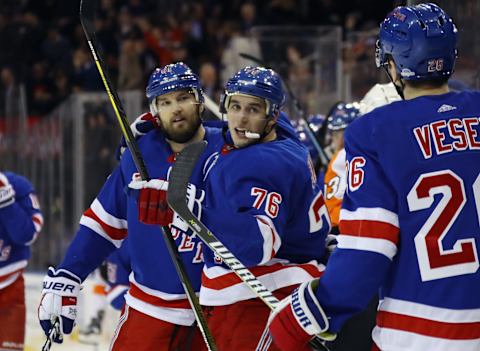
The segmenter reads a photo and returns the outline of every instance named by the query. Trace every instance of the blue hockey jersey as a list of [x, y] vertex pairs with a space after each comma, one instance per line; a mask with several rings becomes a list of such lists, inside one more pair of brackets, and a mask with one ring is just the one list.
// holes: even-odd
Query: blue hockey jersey
[[[212, 167], [207, 167], [206, 199], [203, 206], [204, 223], [233, 254], [245, 265], [272, 291], [309, 280], [320, 275], [324, 267], [316, 261], [322, 258], [325, 246], [325, 237], [330, 228], [328, 215], [322, 193], [317, 186], [313, 169], [307, 150], [293, 134], [288, 132], [288, 125], [278, 135], [287, 135], [275, 141], [253, 145], [238, 150], [226, 145], [222, 150]], [[206, 266], [202, 278], [200, 302], [205, 305], [225, 305], [256, 297], [242, 281], [233, 273], [209, 250], [204, 252]]]
[[[114, 250], [120, 247], [128, 232], [130, 261], [132, 272], [130, 276], [130, 289], [126, 296], [126, 303], [131, 307], [155, 318], [182, 325], [191, 325], [195, 319], [164, 242], [163, 234], [159, 226], [146, 225], [138, 221], [137, 201], [126, 193], [127, 186], [133, 175], [137, 172], [130, 153], [126, 151], [119, 165], [107, 180], [99, 194], [80, 220], [80, 227], [66, 254], [65, 258], [60, 267], [69, 270], [83, 279]], [[163, 134], [155, 129], [139, 139], [138, 144], [151, 178], [167, 179], [175, 157]], [[192, 234], [187, 236], [188, 226], [175, 214], [171, 229], [187, 272], [194, 288], [199, 291], [201, 271], [203, 266], [202, 253], [202, 243]], [[201, 217], [201, 203], [204, 197], [202, 186], [202, 160], [192, 176], [189, 191], [189, 203], [194, 213]], [[202, 157], [206, 158], [224, 142], [220, 129], [206, 128], [207, 147]]]
[[16, 280], [26, 266], [31, 254], [30, 246], [36, 239], [43, 225], [43, 218], [40, 210], [40, 206], [33, 187], [25, 177], [9, 172], [2, 173], [8, 180], [15, 192], [15, 202], [7, 207], [0, 208], [0, 290], [11, 284]]
[[347, 318], [365, 306], [380, 288], [381, 301], [373, 336], [374, 341], [380, 350], [438, 351], [467, 350], [480, 350], [480, 283], [479, 260], [480, 236], [480, 92], [464, 92], [419, 97], [412, 100], [396, 102], [377, 109], [353, 122], [346, 130], [345, 145], [348, 170], [348, 186], [340, 216], [340, 232], [337, 249], [330, 258], [325, 272], [320, 280], [316, 295], [330, 320], [331, 331], [338, 331]]

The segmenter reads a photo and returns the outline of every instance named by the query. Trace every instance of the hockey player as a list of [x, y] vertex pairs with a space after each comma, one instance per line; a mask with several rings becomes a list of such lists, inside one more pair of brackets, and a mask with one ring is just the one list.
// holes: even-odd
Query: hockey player
[[378, 107], [383, 106], [392, 102], [402, 100], [398, 93], [396, 89], [394, 84], [391, 82], [384, 84], [375, 84], [365, 95], [360, 102], [360, 112], [362, 115], [372, 111], [373, 110]]
[[330, 216], [332, 228], [331, 233], [338, 234], [339, 215], [343, 197], [347, 185], [345, 163], [344, 134], [345, 128], [356, 118], [360, 115], [359, 104], [355, 102], [347, 104], [342, 102], [333, 107], [327, 121], [327, 127], [331, 135], [332, 143], [334, 154], [328, 165], [324, 180], [325, 192], [325, 202]]
[[114, 309], [121, 310], [125, 303], [125, 294], [127, 293], [129, 286], [129, 276], [131, 272], [130, 254], [128, 248], [128, 238], [124, 240], [121, 248], [110, 255], [106, 261], [107, 269], [107, 280], [109, 287], [107, 290], [107, 300]]
[[[188, 227], [165, 206], [154, 208], [145, 206], [151, 193], [147, 185], [156, 186], [164, 200], [168, 174], [176, 154], [188, 143], [204, 139], [209, 142], [205, 155], [222, 143], [221, 129], [203, 128], [200, 117], [203, 110], [203, 97], [198, 78], [184, 63], [175, 63], [156, 70], [151, 75], [146, 91], [152, 113], [159, 126], [139, 139], [139, 147], [151, 177], [151, 181], [139, 181], [131, 154], [127, 151], [123, 154], [120, 164], [106, 181], [101, 191], [80, 220], [80, 227], [62, 262], [56, 269], [50, 268], [45, 279], [39, 311], [39, 317], [42, 328], [47, 333], [55, 316], [60, 318], [62, 334], [70, 334], [76, 315], [76, 300], [82, 281], [113, 251], [120, 246], [128, 231], [130, 260], [132, 271], [129, 290], [125, 298], [126, 304], [112, 343], [112, 350], [174, 350], [190, 341], [191, 350], [203, 350], [205, 346], [196, 327], [192, 328], [194, 316], [167, 250], [159, 227], [146, 224], [157, 223], [168, 225], [173, 220], [171, 231], [194, 289], [199, 290], [202, 265], [202, 243], [193, 236], [186, 234]], [[201, 180], [200, 170], [192, 176], [189, 200], [193, 211], [201, 217], [200, 204], [204, 196], [201, 187], [197, 187]], [[124, 192], [133, 178], [132, 185], [139, 193], [138, 201]]]
[[43, 225], [43, 219], [40, 209], [39, 203], [32, 185], [26, 178], [9, 172], [0, 172], [0, 309], [0, 350], [24, 350], [24, 343], [26, 318], [25, 291], [23, 273], [31, 253], [30, 247], [37, 237]]
[[[314, 143], [310, 138], [309, 134], [305, 130], [305, 125], [299, 122], [294, 120], [292, 123], [296, 130], [299, 138], [304, 146], [309, 150], [309, 153], [313, 163], [317, 178], [317, 182], [323, 190], [323, 186], [325, 174], [325, 169], [326, 165], [322, 165], [318, 150], [315, 148]], [[310, 115], [307, 119], [309, 125], [312, 131], [316, 136], [319, 140], [319, 142], [323, 144], [324, 140], [324, 135], [323, 131], [326, 120], [326, 116], [319, 114], [315, 115]]]
[[[108, 303], [116, 310], [121, 311], [125, 304], [125, 295], [128, 291], [129, 287], [129, 276], [131, 272], [130, 259], [128, 251], [128, 235], [120, 248], [112, 253], [101, 266], [88, 276], [87, 280], [83, 282], [83, 287], [79, 301], [79, 308], [80, 314], [77, 322], [79, 329], [78, 339], [80, 343], [91, 344], [98, 343], [98, 339], [102, 334], [107, 336], [110, 331], [113, 332], [113, 328], [109, 329], [117, 316], [113, 313], [108, 313]], [[136, 127], [131, 125], [132, 131]]]
[[[221, 107], [227, 115], [229, 133], [226, 138], [232, 142], [224, 145], [215, 156], [210, 157], [202, 167], [206, 172], [205, 202], [202, 206], [202, 220], [235, 256], [253, 272], [279, 298], [286, 296], [300, 283], [321, 275], [324, 267], [317, 262], [324, 254], [326, 234], [330, 228], [329, 218], [322, 194], [316, 184], [314, 170], [307, 150], [296, 136], [296, 132], [280, 111], [284, 98], [281, 80], [274, 71], [260, 67], [246, 67], [233, 76], [227, 84]], [[274, 350], [266, 326], [269, 308], [249, 290], [247, 286], [209, 250], [204, 251], [205, 264], [200, 295], [200, 301], [207, 311], [207, 322], [220, 350]]]
[[376, 350], [443, 351], [480, 349], [480, 283], [479, 261], [480, 233], [479, 227], [480, 173], [480, 92], [449, 92], [447, 82], [452, 73], [456, 57], [457, 30], [451, 18], [435, 4], [422, 4], [416, 6], [396, 8], [381, 24], [377, 52], [377, 65], [385, 68], [404, 100], [377, 109], [353, 122], [346, 131], [345, 144], [348, 167], [348, 186], [340, 216], [340, 231], [338, 248], [333, 254], [321, 279], [303, 284], [287, 299], [271, 318], [270, 330], [277, 345], [283, 350], [309, 350], [305, 343], [316, 333], [336, 333], [353, 313], [363, 308], [380, 287], [381, 301], [378, 308], [377, 325], [372, 334]]
[[[360, 104], [355, 102], [351, 103], [338, 102], [330, 110], [330, 114], [327, 119], [327, 128], [331, 137], [334, 154], [328, 165], [325, 177], [325, 201], [331, 220], [332, 228], [327, 240], [328, 242], [327, 247], [331, 252], [336, 248], [340, 210], [347, 185], [344, 142], [344, 134], [345, 130], [352, 121], [361, 115], [360, 110]], [[375, 323], [376, 308], [378, 301], [378, 297], [374, 297], [366, 309], [347, 322], [339, 336], [333, 343], [329, 344], [331, 350], [336, 351], [348, 351], [352, 350], [363, 351], [370, 351], [372, 344], [371, 336], [370, 335]]]
[[[206, 199], [203, 209], [204, 222], [225, 246], [265, 284], [277, 297], [283, 297], [290, 293], [294, 286], [321, 275], [323, 267], [315, 261], [323, 256], [326, 234], [329, 229], [329, 220], [322, 193], [316, 185], [313, 167], [307, 150], [297, 138], [283, 137], [275, 129], [284, 100], [284, 94], [280, 78], [274, 71], [260, 67], [246, 67], [234, 75], [227, 83], [221, 106], [228, 119], [228, 129], [233, 145], [225, 145], [207, 174]], [[202, 278], [200, 301], [208, 311], [208, 324], [220, 350], [274, 350], [266, 326], [269, 308], [250, 291], [248, 287], [209, 250], [205, 250], [205, 267]]]

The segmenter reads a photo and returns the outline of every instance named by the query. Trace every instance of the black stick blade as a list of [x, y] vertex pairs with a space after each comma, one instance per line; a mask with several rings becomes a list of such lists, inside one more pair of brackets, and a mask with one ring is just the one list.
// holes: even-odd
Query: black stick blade
[[172, 209], [177, 212], [178, 207], [184, 205], [186, 206], [186, 199], [188, 183], [191, 176], [196, 165], [197, 161], [207, 145], [207, 141], [199, 141], [201, 142], [196, 142], [189, 145], [178, 154], [169, 176], [169, 184], [167, 194], [167, 200]]
[[96, 7], [96, 0], [80, 0], [80, 20], [83, 27], [88, 40], [90, 40], [94, 34], [95, 30], [94, 25], [94, 18]]

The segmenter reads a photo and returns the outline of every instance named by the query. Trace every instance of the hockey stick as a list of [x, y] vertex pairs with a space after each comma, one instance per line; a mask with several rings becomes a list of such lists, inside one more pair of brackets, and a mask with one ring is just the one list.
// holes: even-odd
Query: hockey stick
[[[282, 79], [284, 84], [291, 99], [295, 110], [297, 114], [300, 118], [300, 122], [303, 124], [305, 131], [312, 142], [319, 155], [321, 161], [323, 165], [327, 166], [331, 158], [323, 148], [321, 145], [319, 140], [315, 133], [310, 126], [305, 116], [305, 113], [299, 101], [291, 89], [291, 88], [285, 79]], [[249, 60], [261, 66], [268, 67], [266, 63], [260, 59], [256, 57], [246, 53], [238, 53], [241, 57]]]
[[[243, 265], [216, 237], [189, 209], [186, 201], [188, 184], [189, 180], [199, 158], [205, 148], [207, 143], [203, 141], [190, 144], [178, 154], [172, 168], [169, 179], [169, 186], [167, 192], [167, 200], [170, 206], [189, 226], [210, 249], [221, 258], [226, 265], [252, 290], [254, 294], [264, 302], [272, 311], [277, 307], [279, 300], [254, 276], [252, 272]], [[316, 350], [329, 350], [318, 337], [315, 337], [309, 344]], [[323, 336], [327, 338], [332, 334], [326, 333]]]
[[208, 96], [205, 94], [204, 93], [205, 105], [218, 119], [222, 120], [222, 116], [220, 112], [219, 106]]
[[42, 348], [42, 351], [50, 351], [53, 341], [57, 336], [61, 339], [63, 338], [63, 337], [60, 331], [60, 321], [58, 317], [56, 317], [55, 321], [52, 326], [49, 332], [46, 340]]
[[[135, 165], [143, 180], [149, 180], [150, 178], [136, 141], [131, 130], [122, 104], [115, 89], [113, 89], [107, 73], [106, 67], [101, 56], [97, 52], [98, 44], [96, 38], [94, 24], [95, 5], [95, 0], [80, 0], [80, 20], [98, 71], [100, 75], [111, 104], [113, 108], [128, 147], [132, 155]], [[168, 226], [161, 227], [166, 246], [190, 304], [203, 337], [208, 349], [212, 351], [217, 350], [213, 337], [208, 329], [207, 324], [197, 297], [193, 289], [178, 251], [174, 240]]]

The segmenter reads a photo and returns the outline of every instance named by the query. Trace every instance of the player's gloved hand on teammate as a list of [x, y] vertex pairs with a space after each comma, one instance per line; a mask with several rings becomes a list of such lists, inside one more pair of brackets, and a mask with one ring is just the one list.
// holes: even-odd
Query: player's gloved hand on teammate
[[[134, 138], [137, 138], [146, 134], [150, 131], [156, 128], [160, 127], [156, 118], [149, 112], [141, 115], [134, 120], [130, 125]], [[115, 155], [117, 160], [120, 160], [123, 153], [127, 147], [126, 141], [123, 135], [120, 143], [116, 150]]]
[[130, 286], [126, 285], [119, 284], [111, 287], [107, 292], [107, 297], [106, 295], [107, 300], [113, 308], [119, 311], [122, 309], [125, 304], [125, 295], [127, 292]]
[[276, 309], [271, 314], [269, 318], [269, 330], [275, 344], [283, 351], [311, 351], [309, 341], [316, 335], [322, 334], [328, 342], [335, 338], [332, 334], [328, 334], [329, 323], [328, 319], [314, 294], [314, 286], [318, 284], [318, 280], [313, 280], [302, 284], [289, 296], [281, 301]]
[[15, 201], [15, 191], [12, 186], [9, 182], [8, 178], [2, 173], [0, 171], [0, 209], [12, 205]]
[[52, 267], [50, 267], [47, 274], [44, 279], [42, 294], [38, 311], [38, 317], [42, 328], [47, 336], [54, 322], [58, 317], [60, 324], [60, 330], [61, 334], [56, 336], [53, 341], [60, 344], [63, 340], [63, 334], [70, 334], [75, 324], [75, 320], [77, 316], [77, 300], [80, 289], [81, 279], [74, 274], [66, 270], [62, 269], [56, 270]]
[[157, 179], [152, 179], [148, 181], [142, 180], [139, 175], [129, 183], [128, 188], [139, 192], [136, 195], [139, 215], [138, 219], [143, 223], [148, 224], [155, 224], [163, 226], [168, 226], [173, 220], [173, 212], [168, 205], [167, 200], [168, 181]]
[[148, 112], [141, 115], [135, 119], [135, 121], [130, 124], [130, 127], [132, 131], [134, 137], [137, 138], [146, 134], [150, 131], [156, 128], [160, 127], [156, 118], [149, 112]]
[[325, 247], [330, 255], [337, 247], [338, 243], [337, 239], [337, 235], [333, 234], [328, 234], [325, 240]]

